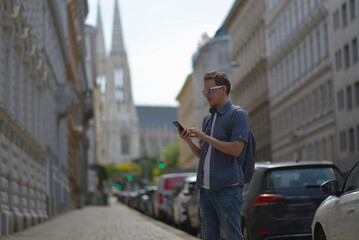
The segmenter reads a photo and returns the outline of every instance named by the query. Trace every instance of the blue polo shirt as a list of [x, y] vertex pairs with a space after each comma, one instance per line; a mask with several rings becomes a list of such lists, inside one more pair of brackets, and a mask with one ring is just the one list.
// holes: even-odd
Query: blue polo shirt
[[[242, 160], [247, 146], [246, 143], [241, 153], [237, 158], [231, 155], [222, 152], [213, 147], [212, 147], [210, 159], [210, 182], [209, 180], [210, 189], [216, 190], [232, 186], [238, 184], [244, 185], [244, 177], [241, 162], [241, 158]], [[223, 120], [226, 112], [231, 108], [232, 104], [229, 100], [217, 113], [217, 114], [212, 137], [213, 137], [221, 141], [230, 142], [236, 140], [240, 140], [246, 142], [247, 144], [249, 131], [249, 117], [247, 112], [241, 108], [236, 110], [231, 117], [230, 129], [225, 129]], [[205, 158], [208, 150], [209, 144], [201, 140], [202, 146], [198, 168], [197, 175], [197, 188], [203, 188], [203, 170]], [[204, 130], [204, 134], [210, 135], [212, 121], [211, 119]], [[217, 109], [211, 107], [210, 111], [211, 115], [212, 120]], [[205, 118], [203, 120], [202, 126], [205, 122]]]

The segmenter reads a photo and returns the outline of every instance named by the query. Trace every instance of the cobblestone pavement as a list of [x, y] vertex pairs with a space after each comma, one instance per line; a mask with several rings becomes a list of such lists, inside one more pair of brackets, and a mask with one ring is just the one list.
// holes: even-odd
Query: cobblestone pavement
[[198, 239], [184, 232], [146, 216], [121, 204], [112, 202], [111, 207], [101, 206], [90, 206], [77, 210], [73, 210], [40, 224], [18, 233], [6, 237], [0, 238], [3, 240], [184, 240], [198, 240]]

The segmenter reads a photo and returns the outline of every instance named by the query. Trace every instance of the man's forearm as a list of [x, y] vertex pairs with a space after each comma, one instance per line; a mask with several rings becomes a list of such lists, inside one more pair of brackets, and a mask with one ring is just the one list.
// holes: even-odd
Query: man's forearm
[[192, 140], [188, 140], [190, 141], [186, 141], [190, 148], [193, 153], [199, 158], [200, 156], [201, 148], [194, 143], [193, 142]]
[[210, 144], [211, 146], [224, 153], [232, 155], [236, 157], [238, 157], [242, 151], [245, 144], [245, 142], [244, 141], [240, 141], [224, 142], [212, 137], [207, 135], [203, 140]]

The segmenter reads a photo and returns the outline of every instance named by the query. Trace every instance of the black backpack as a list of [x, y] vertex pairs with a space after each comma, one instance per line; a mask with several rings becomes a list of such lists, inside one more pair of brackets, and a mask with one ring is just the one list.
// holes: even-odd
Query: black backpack
[[[242, 165], [241, 163], [244, 176], [244, 182], [245, 184], [249, 182], [250, 182], [254, 172], [255, 160], [256, 142], [255, 137], [251, 130], [249, 128], [249, 131], [247, 143], [247, 148], [243, 159], [244, 163]], [[225, 113], [224, 118], [224, 126], [225, 130], [231, 130], [231, 125], [230, 123], [233, 115], [236, 110], [241, 108], [240, 106], [232, 105], [232, 107]], [[211, 114], [209, 113], [206, 117], [204, 121], [203, 127], [203, 131], [207, 126], [209, 122]]]

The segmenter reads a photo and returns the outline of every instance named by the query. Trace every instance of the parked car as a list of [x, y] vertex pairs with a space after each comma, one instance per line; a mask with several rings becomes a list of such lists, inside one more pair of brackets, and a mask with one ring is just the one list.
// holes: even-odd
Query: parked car
[[147, 187], [146, 188], [146, 192], [141, 197], [141, 203], [140, 207], [141, 211], [148, 215], [152, 217], [154, 216], [154, 211], [153, 207], [154, 201], [154, 197], [156, 193], [157, 189], [157, 186], [149, 186]]
[[359, 161], [358, 161], [347, 176], [341, 189], [339, 182], [335, 180], [326, 182], [321, 185], [321, 191], [325, 194], [330, 196], [323, 201], [319, 208], [316, 211], [312, 225], [313, 239], [316, 240], [343, 240], [341, 239], [350, 240], [358, 239], [359, 231]]
[[173, 221], [175, 225], [186, 228], [188, 224], [188, 220], [186, 212], [186, 205], [188, 201], [191, 197], [193, 193], [193, 187], [195, 186], [196, 182], [196, 176], [190, 176], [192, 177], [187, 177], [184, 181], [184, 183], [180, 185], [179, 186], [178, 194], [175, 195], [172, 202], [173, 214]]
[[254, 174], [251, 182], [245, 185], [243, 190], [242, 219], [242, 230], [245, 240], [251, 240], [293, 238], [298, 239], [311, 239], [311, 225], [316, 209], [326, 197], [319, 189], [321, 183], [330, 180], [335, 180], [340, 182], [342, 178], [340, 171], [331, 162], [313, 161], [301, 161], [298, 162], [256, 163]]
[[157, 191], [155, 195], [154, 204], [154, 213], [156, 218], [161, 219], [166, 219], [168, 214], [169, 206], [168, 200], [172, 197], [174, 192], [173, 190], [175, 189], [176, 185], [183, 183], [186, 177], [193, 176], [197, 174], [193, 172], [188, 172], [186, 173], [174, 173], [164, 174], [162, 175], [157, 183]]
[[198, 196], [198, 191], [194, 185], [190, 190], [192, 192], [192, 196], [190, 198], [187, 202], [186, 207], [186, 212], [188, 220], [188, 224], [191, 230], [197, 237], [201, 237], [201, 219], [198, 201], [199, 194]]

